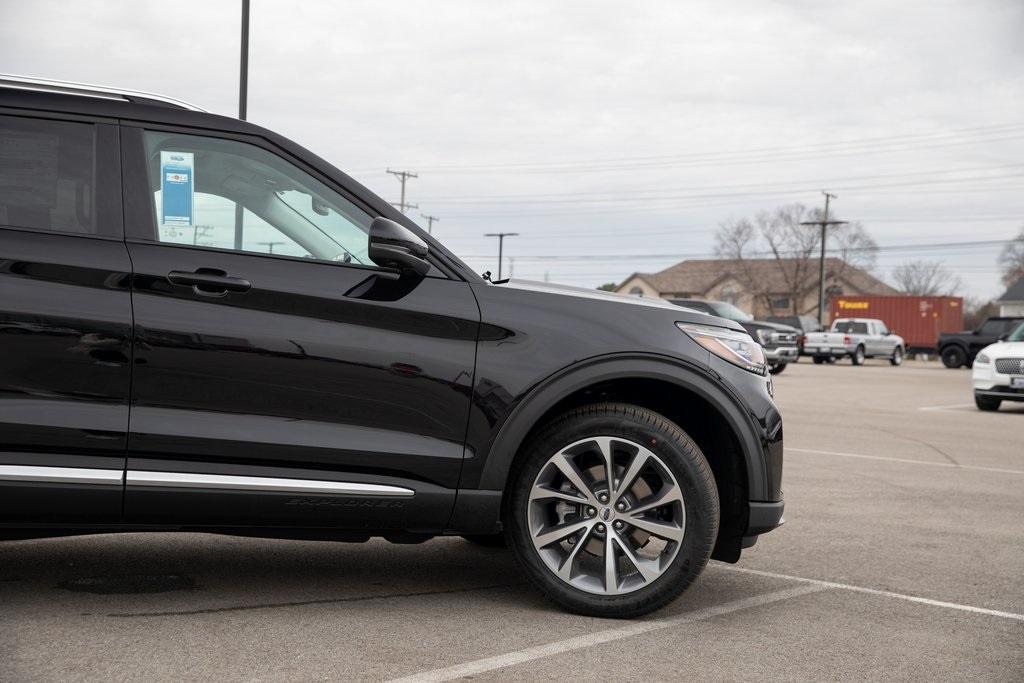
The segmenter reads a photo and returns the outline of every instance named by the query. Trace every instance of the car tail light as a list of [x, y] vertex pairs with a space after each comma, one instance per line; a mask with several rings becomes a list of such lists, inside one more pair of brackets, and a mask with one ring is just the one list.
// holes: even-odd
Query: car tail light
[[851, 344], [851, 337], [847, 335], [848, 336], [844, 336], [844, 345], [848, 345]]

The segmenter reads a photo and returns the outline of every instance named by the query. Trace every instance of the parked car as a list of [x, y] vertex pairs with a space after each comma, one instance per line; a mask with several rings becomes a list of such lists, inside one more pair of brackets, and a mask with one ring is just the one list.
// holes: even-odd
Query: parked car
[[970, 367], [974, 361], [977, 354], [984, 348], [996, 342], [1004, 335], [1011, 331], [1024, 321], [1023, 317], [990, 317], [975, 329], [958, 332], [943, 333], [939, 336], [938, 343], [939, 354], [945, 367], [953, 369], [959, 368], [965, 365]]
[[756, 340], [762, 345], [771, 374], [778, 374], [784, 371], [787, 364], [798, 359], [797, 346], [799, 331], [792, 326], [764, 321], [757, 321], [750, 315], [728, 302], [697, 299], [673, 299], [671, 303], [737, 322]]
[[875, 319], [859, 318], [841, 318], [834, 321], [829, 331], [807, 334], [805, 344], [805, 351], [813, 357], [813, 363], [818, 364], [835, 359], [849, 356], [853, 365], [862, 365], [867, 358], [878, 357], [887, 357], [894, 366], [901, 366], [905, 352], [904, 339], [889, 330], [883, 321]]
[[451, 534], [490, 544], [502, 535], [534, 585], [563, 607], [593, 616], [632, 617], [663, 607], [693, 583], [711, 557], [734, 563], [759, 536], [782, 524], [782, 427], [763, 350], [737, 323], [656, 301], [555, 285], [484, 279], [403, 214], [321, 158], [271, 131], [155, 95], [78, 85], [0, 78], [0, 375], [0, 538], [104, 532], [183, 530], [271, 537], [363, 541], [374, 535], [405, 543]]
[[972, 370], [972, 381], [976, 406], [983, 411], [996, 411], [1003, 401], [1024, 402], [1024, 323], [1020, 323], [1012, 332], [1005, 334], [1001, 340], [982, 349], [975, 357]]
[[804, 315], [789, 315], [785, 316], [768, 316], [767, 321], [779, 324], [787, 325], [795, 328], [800, 332], [797, 340], [798, 356], [808, 355], [804, 350], [806, 334], [810, 332], [818, 332], [823, 330], [824, 326], [814, 316]]

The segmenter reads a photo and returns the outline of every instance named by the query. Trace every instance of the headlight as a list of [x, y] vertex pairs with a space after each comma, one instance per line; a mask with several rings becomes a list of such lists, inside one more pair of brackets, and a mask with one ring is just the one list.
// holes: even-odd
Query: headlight
[[719, 357], [748, 371], [762, 375], [766, 374], [765, 356], [762, 347], [757, 343], [746, 333], [723, 328], [677, 323], [677, 327], [700, 345]]
[[989, 356], [982, 352], [977, 355], [974, 362], [976, 364], [988, 364], [992, 361]]
[[756, 329], [758, 340], [762, 346], [768, 343], [771, 339], [771, 331], [766, 329]]

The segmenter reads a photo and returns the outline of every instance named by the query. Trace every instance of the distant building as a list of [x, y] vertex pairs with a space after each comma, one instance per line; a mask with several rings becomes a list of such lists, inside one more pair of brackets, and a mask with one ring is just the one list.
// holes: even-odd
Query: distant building
[[1024, 278], [1022, 278], [1009, 287], [1006, 291], [997, 301], [1000, 316], [1024, 316]]
[[[798, 259], [751, 259], [745, 260], [708, 259], [684, 261], [657, 273], [633, 273], [615, 291], [637, 296], [667, 298], [698, 298], [727, 301], [757, 317], [814, 312], [818, 303], [818, 261]], [[833, 294], [900, 294], [896, 290], [864, 270], [835, 257], [828, 257], [825, 264], [826, 300]]]

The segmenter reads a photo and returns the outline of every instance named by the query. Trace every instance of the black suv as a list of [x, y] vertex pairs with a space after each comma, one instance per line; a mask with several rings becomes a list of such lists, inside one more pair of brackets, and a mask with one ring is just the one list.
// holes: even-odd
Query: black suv
[[271, 131], [151, 95], [8, 80], [0, 86], [0, 530], [5, 539], [100, 532], [185, 530], [285, 538], [417, 542], [439, 535], [461, 535], [480, 543], [508, 542], [533, 584], [564, 607], [591, 615], [633, 617], [663, 606], [691, 584], [712, 556], [729, 562], [782, 521], [782, 426], [761, 349], [736, 323], [657, 302], [586, 290], [519, 282], [489, 283], [389, 204], [317, 156]]
[[1020, 317], [988, 317], [977, 329], [958, 332], [951, 332], [941, 333], [937, 342], [939, 354], [945, 367], [953, 369], [959, 368], [965, 365], [971, 367], [978, 353], [984, 348], [996, 342], [1013, 331], [1024, 319]]
[[771, 374], [778, 374], [784, 371], [787, 364], [798, 360], [800, 331], [793, 326], [772, 322], [755, 320], [752, 316], [729, 302], [698, 299], [672, 299], [673, 304], [735, 321], [749, 334], [762, 345]]

